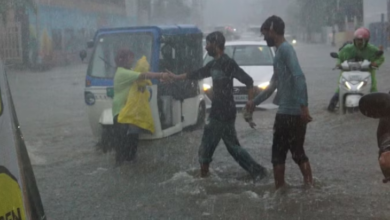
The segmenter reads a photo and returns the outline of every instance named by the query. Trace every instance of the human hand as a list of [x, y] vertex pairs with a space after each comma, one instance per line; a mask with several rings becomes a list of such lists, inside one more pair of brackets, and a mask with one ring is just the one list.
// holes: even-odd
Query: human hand
[[371, 67], [377, 68], [379, 66], [374, 62], [372, 62], [371, 65]]
[[257, 126], [253, 121], [250, 121], [248, 122], [250, 127], [253, 129], [255, 129], [256, 125]]
[[255, 108], [255, 104], [254, 104], [253, 100], [248, 100], [246, 104], [246, 108], [248, 111], [252, 113], [253, 112]]
[[302, 119], [304, 123], [308, 123], [312, 121], [313, 120], [312, 117], [311, 117], [307, 106], [305, 106], [301, 108], [301, 119]]
[[177, 75], [170, 71], [171, 70], [166, 69], [166, 71], [169, 75], [169, 78], [172, 79], [177, 79]]
[[163, 72], [160, 74], [162, 74], [161, 78], [160, 78], [162, 82], [167, 83], [171, 83], [175, 78], [175, 74], [174, 74], [171, 72]]
[[340, 69], [341, 69], [341, 64], [336, 64], [334, 68], [333, 69], [333, 70]]
[[169, 79], [169, 74], [165, 72], [160, 72], [160, 78], [159, 78], [161, 82], [165, 82], [164, 83], [168, 81]]

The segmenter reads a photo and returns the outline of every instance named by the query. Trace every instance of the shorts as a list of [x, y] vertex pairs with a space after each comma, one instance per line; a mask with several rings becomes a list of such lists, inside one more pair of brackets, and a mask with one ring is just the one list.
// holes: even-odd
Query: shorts
[[303, 163], [308, 162], [308, 158], [305, 153], [304, 148], [304, 144], [307, 124], [302, 121], [301, 117], [297, 115], [293, 115], [277, 114], [275, 119], [274, 128], [274, 132], [272, 150], [272, 162], [273, 166], [285, 164], [286, 158], [288, 151], [291, 151], [292, 157], [295, 163], [299, 165]]

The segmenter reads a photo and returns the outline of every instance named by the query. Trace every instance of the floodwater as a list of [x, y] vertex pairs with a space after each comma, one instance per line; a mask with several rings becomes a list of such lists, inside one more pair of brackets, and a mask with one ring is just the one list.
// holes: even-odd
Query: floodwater
[[[83, 94], [84, 79], [87, 65], [83, 64], [55, 68], [46, 72], [10, 71], [9, 78], [19, 119], [32, 162], [47, 216], [51, 219], [254, 219], [381, 219], [390, 219], [389, 186], [381, 183], [382, 177], [377, 161], [378, 151], [375, 138], [377, 121], [363, 117], [360, 113], [349, 115], [330, 114], [325, 110], [329, 100], [337, 86], [338, 72], [332, 71], [335, 62], [328, 56], [333, 48], [323, 45], [298, 45], [296, 49], [307, 78], [309, 93], [309, 107], [314, 120], [308, 127], [305, 147], [311, 163], [316, 186], [310, 189], [304, 188], [298, 168], [288, 156], [286, 174], [288, 187], [279, 191], [274, 191], [271, 162], [272, 127], [276, 110], [259, 111], [254, 114], [257, 130], [252, 130], [238, 114], [236, 125], [240, 141], [257, 161], [268, 168], [270, 175], [259, 183], [253, 183], [246, 172], [241, 169], [228, 153], [222, 142], [216, 151], [209, 178], [201, 179], [198, 174], [197, 152], [203, 130], [187, 131], [162, 140], [141, 142], [137, 161], [114, 169], [114, 156], [96, 151], [96, 142], [92, 135], [88, 122]], [[379, 90], [387, 92], [390, 88], [390, 76], [387, 72], [390, 66], [387, 61], [378, 72]]]

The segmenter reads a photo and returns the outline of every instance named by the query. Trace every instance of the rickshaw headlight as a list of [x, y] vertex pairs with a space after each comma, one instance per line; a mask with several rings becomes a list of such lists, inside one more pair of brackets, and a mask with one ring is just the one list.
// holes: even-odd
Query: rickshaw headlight
[[94, 94], [90, 92], [85, 92], [85, 101], [87, 105], [91, 105], [90, 106], [95, 104], [96, 100]]

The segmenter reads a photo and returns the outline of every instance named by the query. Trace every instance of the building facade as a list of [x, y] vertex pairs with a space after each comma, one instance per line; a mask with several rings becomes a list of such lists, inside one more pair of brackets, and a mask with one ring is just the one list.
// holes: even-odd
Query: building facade
[[0, 58], [3, 60], [26, 64], [32, 67], [44, 67], [65, 64], [79, 60], [78, 55], [80, 51], [86, 48], [86, 42], [92, 38], [97, 29], [107, 27], [119, 27], [139, 25], [178, 24], [196, 24], [201, 26], [203, 21], [203, 15], [201, 12], [203, 0], [195, 1], [197, 0], [35, 0], [36, 10], [23, 8], [19, 8], [14, 10], [9, 13], [9, 22], [5, 25], [0, 25]]
[[77, 59], [78, 52], [86, 47], [86, 42], [93, 37], [93, 35], [98, 28], [126, 26], [137, 24], [136, 16], [129, 16], [126, 12], [126, 4], [124, 0], [114, 0], [110, 1], [98, 0], [36, 0], [37, 12], [30, 10], [25, 10], [25, 17], [19, 20], [24, 21], [28, 27], [24, 27], [24, 39], [28, 41], [28, 45], [24, 49], [27, 53], [25, 59], [27, 58], [29, 64], [33, 66], [40, 65], [56, 65], [70, 62]]
[[371, 37], [370, 42], [378, 46], [382, 46], [385, 48], [389, 47], [390, 33], [390, 0], [364, 0], [363, 4], [364, 12], [364, 26], [370, 29], [371, 33]]

